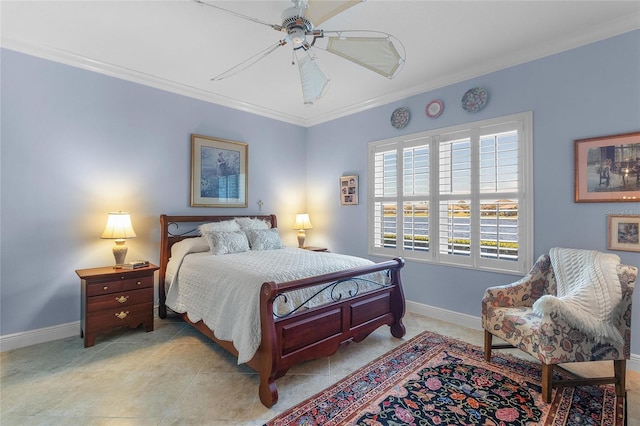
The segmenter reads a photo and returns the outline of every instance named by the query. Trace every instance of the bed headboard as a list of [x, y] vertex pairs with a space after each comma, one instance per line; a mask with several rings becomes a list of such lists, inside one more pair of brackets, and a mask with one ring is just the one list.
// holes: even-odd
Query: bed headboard
[[176, 243], [187, 238], [199, 237], [198, 225], [205, 223], [225, 221], [237, 218], [257, 218], [269, 222], [272, 228], [277, 228], [277, 219], [275, 215], [241, 215], [209, 216], [201, 215], [187, 216], [183, 215], [177, 216], [172, 216], [163, 214], [160, 215], [161, 235], [159, 283], [158, 288], [159, 290], [160, 314], [163, 309], [166, 317], [165, 297], [165, 284], [166, 267], [171, 255], [171, 247]]

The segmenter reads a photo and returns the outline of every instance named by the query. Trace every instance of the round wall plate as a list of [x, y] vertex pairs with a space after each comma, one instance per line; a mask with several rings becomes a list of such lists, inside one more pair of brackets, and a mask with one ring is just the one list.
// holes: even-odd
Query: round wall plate
[[433, 100], [429, 102], [426, 106], [425, 111], [426, 115], [431, 118], [436, 118], [443, 112], [444, 106], [443, 102], [441, 100], [437, 99], [438, 100]]
[[398, 129], [402, 129], [408, 124], [410, 117], [410, 113], [408, 109], [400, 107], [394, 110], [391, 116], [391, 124], [394, 128]]
[[465, 111], [472, 112], [478, 112], [486, 106], [488, 99], [488, 94], [487, 90], [481, 87], [476, 87], [469, 90], [463, 95], [462, 100], [462, 107]]

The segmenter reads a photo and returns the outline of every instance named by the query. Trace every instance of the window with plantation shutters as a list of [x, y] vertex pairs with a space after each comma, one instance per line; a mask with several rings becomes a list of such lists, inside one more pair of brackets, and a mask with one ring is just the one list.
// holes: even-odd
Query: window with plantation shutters
[[531, 191], [532, 113], [525, 113], [371, 143], [369, 151], [369, 252], [375, 255], [401, 256], [406, 259], [482, 269], [521, 273], [529, 271], [532, 261], [533, 209]]

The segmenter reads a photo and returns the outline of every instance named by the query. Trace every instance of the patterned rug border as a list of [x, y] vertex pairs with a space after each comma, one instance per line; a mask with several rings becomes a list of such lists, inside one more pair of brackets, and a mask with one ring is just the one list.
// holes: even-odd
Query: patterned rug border
[[[508, 377], [515, 376], [525, 377], [536, 389], [541, 389], [540, 364], [511, 354], [493, 351], [491, 364], [485, 362], [483, 349], [476, 345], [428, 331], [424, 331], [376, 358], [332, 385], [302, 402], [284, 411], [265, 424], [267, 426], [281, 426], [299, 424], [296, 420], [308, 413], [317, 412], [316, 408], [331, 396], [347, 390], [351, 392], [358, 378], [387, 366], [405, 351], [411, 356], [411, 347], [416, 347], [428, 341], [420, 355], [405, 360], [397, 365], [397, 372], [385, 371], [386, 377], [373, 386], [367, 387], [367, 383], [362, 382], [362, 395], [350, 399], [348, 406], [340, 407], [339, 413], [321, 424], [327, 426], [345, 424], [362, 416], [373, 401], [383, 399], [396, 385], [405, 383], [421, 369], [415, 365], [423, 365], [445, 349], [465, 357], [465, 364], [470, 364]], [[549, 405], [543, 401], [539, 390], [535, 394], [535, 404], [545, 415], [543, 425], [550, 426], [566, 425], [573, 396], [576, 388], [567, 387], [554, 390], [553, 400]], [[603, 401], [604, 408], [616, 403], [615, 409], [607, 410], [601, 409], [604, 417], [602, 424], [609, 425], [626, 424], [626, 413], [625, 398], [616, 398], [614, 385], [599, 385], [604, 394]], [[553, 371], [560, 378], [565, 379], [569, 377], [565, 372]], [[621, 423], [616, 423], [616, 417], [620, 419]], [[303, 424], [317, 424], [311, 421]]]

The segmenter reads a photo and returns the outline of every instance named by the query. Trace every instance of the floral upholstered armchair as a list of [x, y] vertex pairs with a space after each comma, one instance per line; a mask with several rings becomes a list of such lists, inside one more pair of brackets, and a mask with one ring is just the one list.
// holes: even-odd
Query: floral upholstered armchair
[[[618, 339], [604, 339], [590, 334], [569, 324], [564, 316], [556, 312], [542, 315], [534, 309], [535, 301], [546, 295], [556, 296], [558, 281], [553, 269], [550, 254], [541, 255], [529, 273], [519, 281], [508, 285], [493, 287], [486, 290], [482, 303], [482, 325], [484, 329], [484, 350], [486, 362], [490, 362], [492, 349], [508, 348], [515, 347], [538, 359], [542, 365], [542, 395], [545, 402], [551, 402], [552, 388], [556, 386], [576, 386], [588, 384], [615, 383], [617, 396], [625, 396], [625, 382], [626, 360], [630, 358], [632, 294], [638, 271], [636, 267], [618, 264], [614, 265], [613, 274], [618, 276], [620, 288], [618, 292], [619, 300], [611, 306], [611, 326]], [[591, 379], [584, 378], [553, 381], [553, 369], [558, 364], [602, 360], [612, 360], [614, 364], [614, 377]], [[492, 344], [493, 335], [503, 340], [508, 344]]]

